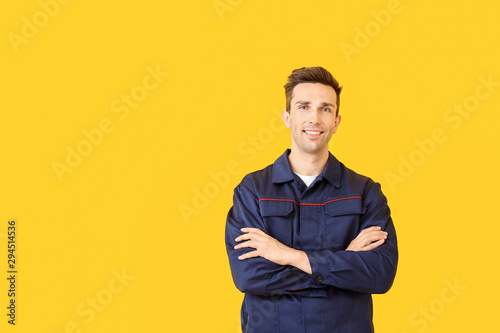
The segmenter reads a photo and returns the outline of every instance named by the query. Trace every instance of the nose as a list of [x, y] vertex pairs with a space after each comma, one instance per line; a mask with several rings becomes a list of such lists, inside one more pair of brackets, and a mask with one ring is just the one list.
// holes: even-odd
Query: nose
[[308, 119], [309, 123], [314, 124], [318, 124], [319, 122], [319, 115], [320, 111], [318, 110], [311, 109], [310, 113], [309, 111], [309, 115]]

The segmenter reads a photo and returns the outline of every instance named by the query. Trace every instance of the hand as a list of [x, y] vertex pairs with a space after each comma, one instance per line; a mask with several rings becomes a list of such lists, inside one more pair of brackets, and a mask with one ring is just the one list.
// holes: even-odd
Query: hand
[[245, 233], [239, 236], [234, 240], [237, 242], [242, 242], [235, 246], [234, 249], [251, 248], [255, 248], [255, 250], [244, 254], [238, 257], [238, 259], [243, 260], [254, 257], [262, 257], [280, 265], [289, 265], [292, 257], [295, 250], [281, 243], [272, 237], [268, 235], [259, 229], [255, 228], [242, 228], [241, 231]]
[[355, 239], [351, 242], [346, 251], [369, 251], [374, 249], [383, 244], [388, 234], [387, 232], [381, 230], [381, 227], [377, 226], [373, 226], [365, 229], [361, 231]]

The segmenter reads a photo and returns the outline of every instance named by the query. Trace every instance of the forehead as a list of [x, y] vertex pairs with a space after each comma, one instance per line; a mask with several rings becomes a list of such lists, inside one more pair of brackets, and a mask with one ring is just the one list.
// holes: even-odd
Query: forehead
[[337, 95], [335, 91], [331, 86], [320, 83], [300, 83], [294, 87], [291, 101], [293, 105], [295, 101], [325, 102], [330, 103], [336, 106]]

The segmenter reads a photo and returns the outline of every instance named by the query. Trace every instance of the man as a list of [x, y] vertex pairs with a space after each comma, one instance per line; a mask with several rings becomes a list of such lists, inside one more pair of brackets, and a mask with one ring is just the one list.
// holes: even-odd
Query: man
[[229, 212], [226, 225], [226, 244], [231, 270], [236, 287], [245, 294], [241, 314], [242, 332], [275, 333], [327, 332], [352, 333], [373, 332], [371, 293], [386, 293], [392, 285], [395, 276], [398, 257], [396, 236], [386, 199], [378, 183], [347, 168], [329, 152], [328, 143], [340, 124], [339, 97], [342, 88], [332, 75], [322, 67], [309, 67], [294, 70], [285, 85], [286, 111], [281, 112], [285, 127], [291, 130], [292, 147], [267, 168], [247, 175], [235, 189], [233, 206]]

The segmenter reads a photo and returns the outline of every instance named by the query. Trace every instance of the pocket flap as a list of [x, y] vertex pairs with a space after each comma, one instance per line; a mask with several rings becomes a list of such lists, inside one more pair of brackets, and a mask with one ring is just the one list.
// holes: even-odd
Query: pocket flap
[[277, 216], [285, 216], [291, 213], [295, 205], [294, 201], [288, 200], [279, 200], [263, 200], [259, 201], [259, 204], [262, 217]]
[[347, 198], [341, 198], [333, 199], [329, 201], [325, 204], [325, 209], [327, 214], [334, 216], [353, 214], [360, 214], [364, 213], [364, 208], [362, 204], [362, 199], [359, 197], [349, 197]]

